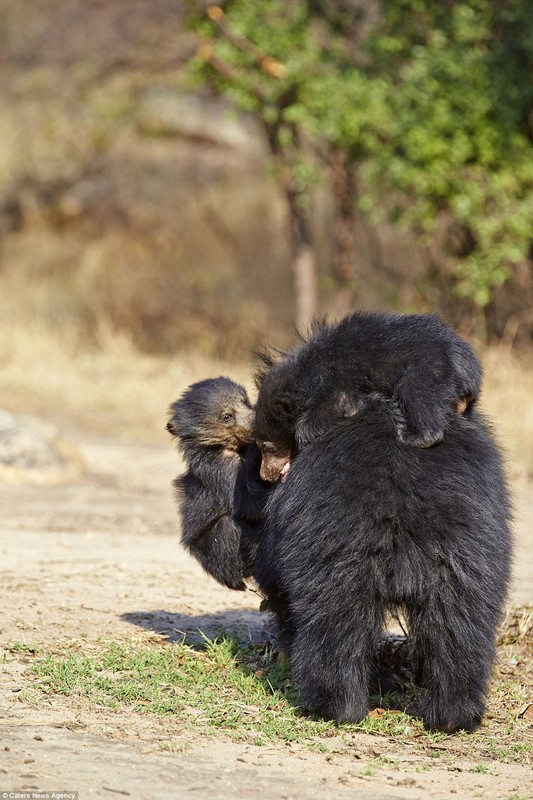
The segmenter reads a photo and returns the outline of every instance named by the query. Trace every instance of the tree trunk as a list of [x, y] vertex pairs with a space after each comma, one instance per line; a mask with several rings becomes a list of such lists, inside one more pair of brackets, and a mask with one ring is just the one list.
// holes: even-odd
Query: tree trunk
[[331, 183], [334, 206], [333, 245], [333, 271], [339, 288], [335, 303], [336, 312], [343, 315], [349, 311], [353, 303], [355, 276], [355, 239], [354, 234], [356, 189], [352, 164], [347, 153], [344, 149], [338, 148], [332, 151], [330, 159]]
[[307, 333], [316, 314], [317, 306], [317, 294], [316, 255], [312, 240], [308, 204], [303, 190], [297, 186], [294, 169], [295, 155], [302, 147], [298, 129], [292, 125], [286, 130], [290, 131], [290, 145], [281, 145], [279, 123], [264, 125], [271, 152], [278, 166], [280, 181], [287, 205], [288, 231], [290, 241], [295, 310], [294, 315], [295, 327], [298, 333], [303, 336]]
[[311, 247], [305, 247], [300, 250], [293, 260], [293, 267], [295, 299], [295, 326], [298, 333], [304, 336], [308, 332], [315, 317], [317, 304], [316, 269], [316, 261], [314, 252]]
[[295, 304], [295, 326], [298, 333], [303, 335], [307, 333], [315, 316], [317, 307], [317, 292], [316, 257], [311, 238], [310, 227], [307, 210], [301, 207], [298, 195], [289, 188], [286, 193], [289, 210], [293, 281]]

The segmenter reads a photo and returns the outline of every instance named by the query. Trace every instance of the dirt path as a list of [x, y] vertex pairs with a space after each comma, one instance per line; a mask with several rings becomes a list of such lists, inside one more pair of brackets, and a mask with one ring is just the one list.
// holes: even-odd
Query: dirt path
[[[163, 635], [175, 640], [199, 631], [214, 633], [221, 628], [261, 642], [270, 631], [255, 594], [229, 592], [208, 579], [178, 546], [177, 524], [169, 484], [179, 468], [171, 447], [128, 447], [112, 442], [90, 440], [80, 436], [77, 443], [89, 467], [86, 479], [76, 485], [49, 487], [0, 487], [0, 565], [0, 642], [23, 642], [33, 648], [71, 640]], [[530, 768], [521, 764], [496, 762], [488, 773], [478, 772], [467, 758], [430, 766], [418, 752], [389, 740], [359, 733], [335, 753], [325, 754], [294, 745], [256, 746], [236, 743], [221, 735], [207, 737], [186, 735], [178, 720], [96, 707], [82, 698], [54, 696], [37, 702], [27, 691], [31, 681], [24, 658], [4, 661], [0, 694], [0, 798], [3, 791], [79, 791], [79, 797], [190, 798], [342, 798], [465, 798], [527, 798], [533, 791]], [[533, 537], [529, 534], [533, 508], [533, 492], [524, 488], [517, 493], [517, 554], [513, 601], [524, 603], [533, 602]], [[394, 754], [395, 768], [382, 767], [377, 775], [365, 774], [365, 766], [383, 754]]]

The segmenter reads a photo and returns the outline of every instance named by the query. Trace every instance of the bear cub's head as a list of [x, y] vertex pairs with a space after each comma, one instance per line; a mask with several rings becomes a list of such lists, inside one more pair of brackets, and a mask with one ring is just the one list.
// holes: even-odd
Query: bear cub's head
[[245, 388], [226, 377], [220, 377], [201, 381], [191, 385], [182, 396], [171, 405], [169, 410], [170, 418], [166, 427], [169, 432], [183, 442], [195, 443], [199, 446], [233, 451], [237, 451], [251, 444], [253, 440], [252, 435], [254, 413]]

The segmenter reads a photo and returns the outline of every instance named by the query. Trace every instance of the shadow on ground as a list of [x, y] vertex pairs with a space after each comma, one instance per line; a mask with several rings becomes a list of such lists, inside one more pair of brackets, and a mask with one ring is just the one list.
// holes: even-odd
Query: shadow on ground
[[194, 646], [204, 641], [204, 635], [211, 639], [224, 634], [228, 637], [236, 637], [243, 643], [250, 642], [255, 644], [272, 642], [276, 639], [274, 622], [269, 615], [258, 611], [238, 609], [233, 609], [214, 613], [198, 615], [190, 615], [163, 610], [139, 611], [128, 612], [121, 615], [122, 620], [146, 630], [162, 635], [168, 641], [174, 642], [179, 641]]
[[[169, 642], [183, 642], [193, 647], [204, 647], [206, 638], [211, 639], [222, 636], [237, 639], [241, 644], [266, 645], [276, 644], [276, 630], [275, 623], [269, 615], [258, 611], [228, 610], [212, 614], [198, 615], [190, 615], [175, 613], [163, 610], [129, 612], [121, 615], [122, 620], [163, 636]], [[406, 636], [383, 636], [378, 644], [377, 661], [372, 672], [369, 690], [372, 695], [378, 695], [380, 699], [372, 706], [385, 704], [387, 708], [405, 710], [405, 698], [396, 694], [405, 692], [414, 683], [414, 674], [408, 660], [408, 650]]]

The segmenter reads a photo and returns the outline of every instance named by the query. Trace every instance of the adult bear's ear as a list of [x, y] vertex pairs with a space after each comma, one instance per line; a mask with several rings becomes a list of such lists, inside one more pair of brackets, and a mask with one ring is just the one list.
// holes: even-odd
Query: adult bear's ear
[[308, 410], [298, 418], [295, 430], [295, 439], [299, 451], [334, 427], [339, 421], [356, 416], [363, 406], [363, 400], [352, 397], [344, 391], [340, 391], [330, 400]]
[[284, 392], [280, 392], [272, 399], [271, 404], [273, 413], [279, 418], [287, 420], [290, 419], [294, 416], [295, 406], [294, 398], [288, 393]]
[[295, 439], [298, 451], [300, 451], [315, 440], [325, 433], [332, 425], [331, 413], [326, 415], [322, 413], [322, 409], [318, 408], [313, 411], [308, 411], [298, 419], [295, 429]]
[[257, 389], [260, 389], [268, 373], [286, 357], [286, 353], [273, 347], [264, 346], [262, 349], [254, 351], [254, 355], [258, 363], [253, 375], [255, 385]]

